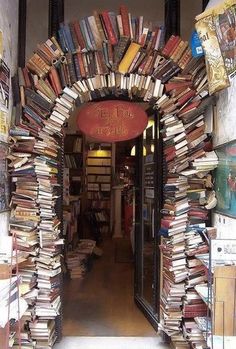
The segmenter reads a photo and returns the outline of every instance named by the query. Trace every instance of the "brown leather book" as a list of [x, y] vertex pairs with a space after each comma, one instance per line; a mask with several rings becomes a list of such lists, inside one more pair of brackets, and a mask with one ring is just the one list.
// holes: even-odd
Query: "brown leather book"
[[61, 80], [60, 79], [57, 69], [53, 66], [52, 66], [49, 72], [49, 77], [51, 81], [54, 86], [54, 90], [55, 90], [57, 96], [61, 94], [62, 90]]

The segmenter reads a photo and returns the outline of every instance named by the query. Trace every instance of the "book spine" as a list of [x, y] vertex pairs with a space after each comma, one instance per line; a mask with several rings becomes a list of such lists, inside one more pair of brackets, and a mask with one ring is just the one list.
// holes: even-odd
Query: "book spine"
[[134, 43], [131, 43], [128, 49], [119, 65], [118, 70], [121, 74], [125, 74], [128, 72], [129, 68], [132, 63], [132, 62], [139, 50], [141, 46], [139, 44], [132, 42]]
[[171, 35], [171, 36], [165, 45], [162, 51], [162, 53], [164, 56], [168, 56], [174, 45], [176, 41], [177, 37], [175, 35]]
[[65, 72], [63, 67], [63, 63], [60, 62], [58, 66], [58, 68], [61, 84], [62, 88], [63, 88], [67, 85], [66, 80]]
[[91, 42], [90, 39], [86, 24], [84, 19], [83, 19], [79, 21], [81, 31], [85, 41], [86, 48], [89, 52], [89, 50], [93, 50], [93, 47]]
[[70, 78], [71, 84], [72, 84], [77, 81], [76, 76], [76, 75], [73, 59], [73, 54], [70, 52], [69, 52], [65, 54], [66, 58], [66, 59], [68, 67]]
[[80, 52], [78, 52], [77, 55], [77, 57], [79, 65], [81, 76], [83, 78], [85, 78], [86, 77], [86, 73], [83, 60], [82, 55], [84, 55]]
[[94, 16], [91, 16], [86, 19], [88, 20], [92, 33], [93, 33], [96, 49], [101, 49], [102, 47], [102, 36], [101, 38], [100, 33]]
[[87, 17], [84, 18], [85, 22], [88, 34], [89, 34], [90, 41], [92, 45], [94, 51], [95, 50], [97, 49], [96, 42], [94, 38], [94, 34], [91, 25], [90, 27], [90, 23]]
[[75, 69], [76, 75], [76, 81], [81, 79], [82, 75], [81, 77], [81, 73], [78, 59], [78, 54], [74, 54], [73, 57], [73, 61]]
[[32, 86], [32, 82], [30, 80], [30, 74], [27, 68], [25, 66], [23, 69], [22, 67], [23, 77], [24, 75], [25, 87], [27, 88], [31, 88]]
[[78, 51], [80, 46], [77, 38], [77, 35], [76, 35], [74, 27], [72, 23], [69, 23], [69, 28], [71, 35], [72, 40], [74, 47], [75, 52]]
[[98, 29], [100, 35], [101, 41], [101, 45], [102, 43], [102, 42], [106, 40], [106, 36], [105, 36], [103, 28], [99, 14], [98, 14], [96, 10], [95, 12], [94, 10], [93, 15], [95, 19], [96, 25]]
[[103, 11], [101, 14], [101, 15], [103, 19], [106, 30], [108, 37], [109, 42], [113, 45], [116, 45], [117, 43], [117, 39], [114, 31], [112, 25], [110, 17], [108, 11]]
[[123, 32], [125, 36], [130, 37], [130, 30], [129, 21], [128, 10], [126, 6], [125, 5], [121, 5], [120, 8], [120, 13], [122, 21], [123, 28]]
[[116, 39], [117, 44], [118, 42], [119, 36], [119, 32], [117, 22], [116, 14], [113, 12], [108, 12], [109, 16], [112, 26]]
[[74, 21], [72, 24], [74, 29], [75, 35], [76, 35], [80, 50], [81, 50], [85, 49], [86, 45], [85, 46], [85, 41], [81, 31], [80, 26], [78, 22], [79, 21]]
[[120, 37], [124, 36], [123, 26], [122, 21], [121, 15], [117, 15], [116, 17], [117, 21], [117, 23], [119, 34]]
[[67, 49], [63, 33], [63, 29], [61, 28], [59, 28], [58, 33], [59, 43], [61, 48], [63, 52], [67, 52]]
[[50, 68], [49, 75], [50, 79], [54, 86], [54, 90], [55, 90], [57, 96], [62, 93], [62, 88], [60, 78], [56, 68], [54, 66]]

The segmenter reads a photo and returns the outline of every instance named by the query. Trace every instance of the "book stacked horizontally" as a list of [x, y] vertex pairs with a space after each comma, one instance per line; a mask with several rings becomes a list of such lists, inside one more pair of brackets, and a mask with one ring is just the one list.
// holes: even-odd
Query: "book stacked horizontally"
[[86, 239], [81, 239], [78, 244], [77, 248], [74, 251], [68, 252], [66, 260], [67, 267], [69, 271], [71, 279], [78, 278], [82, 278], [86, 272], [90, 269], [91, 256], [96, 245], [96, 243], [94, 240]]
[[[64, 243], [60, 236], [60, 222], [56, 214], [56, 203], [59, 196], [58, 189], [59, 185], [57, 176], [58, 170], [57, 152], [59, 147], [53, 137], [49, 136], [51, 142], [50, 153], [45, 151], [46, 144], [42, 140], [37, 143], [38, 148], [41, 147], [43, 155], [35, 157], [34, 162], [35, 170], [39, 186], [37, 199], [39, 206], [40, 222], [38, 226], [40, 249], [39, 253], [36, 259], [36, 263], [38, 278], [39, 293], [38, 294], [35, 307], [36, 313], [41, 325], [45, 327], [45, 331], [42, 331], [42, 339], [37, 336], [37, 330], [31, 331], [32, 338], [37, 340], [36, 348], [40, 348], [41, 340], [47, 342], [50, 349], [54, 343], [56, 338], [55, 331], [55, 319], [60, 313], [61, 303], [60, 290], [59, 286], [60, 282], [59, 280], [61, 271], [61, 252], [60, 245]], [[49, 325], [48, 319], [52, 320]]]
[[181, 335], [182, 305], [182, 299], [185, 294], [185, 284], [184, 282], [188, 274], [186, 268], [185, 241], [185, 232], [187, 225], [188, 216], [187, 214], [189, 206], [187, 196], [188, 183], [185, 177], [176, 175], [173, 175], [168, 178], [164, 187], [164, 205], [162, 211], [163, 216], [161, 222], [161, 234], [166, 237], [162, 242], [161, 247], [163, 262], [163, 271], [164, 285], [161, 300], [161, 305], [163, 313], [163, 318], [161, 322], [162, 329], [171, 337]]
[[162, 319], [160, 324], [162, 329], [166, 333], [171, 337], [174, 335], [179, 335], [181, 330], [182, 310], [182, 299], [185, 294], [185, 286], [184, 281], [186, 277], [185, 267], [186, 263], [186, 258], [184, 254], [184, 240], [173, 246], [168, 240], [164, 239], [161, 249], [163, 254], [163, 272], [164, 270], [163, 277], [164, 279], [163, 284], [163, 288], [161, 297], [161, 301]]
[[[161, 114], [164, 159], [167, 169], [167, 174], [164, 187], [164, 198], [160, 234], [165, 237], [164, 244], [170, 245], [181, 242], [183, 247], [176, 262], [174, 254], [170, 259], [167, 252], [162, 243], [163, 264], [168, 263], [164, 275], [164, 283], [162, 297], [166, 294], [165, 287], [166, 280], [170, 280], [174, 265], [182, 272], [184, 287], [184, 296], [181, 301], [180, 308], [182, 312], [183, 322], [181, 317], [179, 327], [180, 333], [170, 334], [172, 341], [184, 346], [183, 342], [195, 344], [202, 343], [203, 337], [194, 320], [194, 316], [205, 316], [207, 312], [207, 307], [194, 289], [195, 285], [207, 282], [207, 272], [205, 267], [199, 263], [195, 257], [198, 253], [208, 253], [208, 244], [202, 233], [206, 226], [210, 208], [214, 207], [215, 201], [211, 180], [209, 173], [217, 166], [218, 162], [215, 152], [211, 152], [210, 136], [206, 134], [205, 113], [206, 108], [214, 102], [213, 98], [208, 96], [208, 86], [204, 61], [202, 58], [198, 59], [190, 57], [184, 67], [182, 66], [184, 58], [177, 59], [179, 65], [174, 65], [173, 50], [175, 50], [178, 57], [178, 50], [185, 46], [178, 37], [172, 36], [166, 44], [162, 52], [165, 53], [166, 59], [173, 60], [167, 63], [167, 75], [173, 74], [173, 76], [165, 81], [165, 71], [161, 82], [165, 84], [164, 93], [155, 103]], [[168, 327], [165, 321], [166, 315], [164, 311], [162, 326], [163, 330], [168, 334]], [[178, 286], [179, 279], [172, 277], [173, 287]], [[168, 218], [171, 223], [167, 223], [165, 215], [169, 215], [172, 219]], [[178, 75], [173, 71], [180, 68]], [[188, 47], [185, 53], [188, 57]], [[184, 269], [181, 264], [184, 263]]]
[[[58, 316], [61, 303], [59, 289], [61, 268], [60, 267], [60, 246], [63, 242], [60, 238], [60, 222], [57, 218], [55, 208], [58, 197], [58, 163], [57, 159], [59, 147], [58, 143], [52, 135], [45, 130], [44, 122], [50, 113], [51, 103], [42, 96], [29, 88], [24, 88], [24, 94], [23, 117], [18, 126], [10, 131], [12, 146], [10, 155], [12, 180], [15, 185], [11, 202], [12, 209], [11, 232], [16, 237], [17, 249], [28, 254], [27, 262], [19, 268], [23, 283], [21, 287], [22, 293], [30, 307], [25, 316], [26, 321], [30, 323], [36, 318], [46, 322], [49, 318], [53, 320]], [[55, 342], [54, 334], [49, 340], [49, 347]], [[38, 343], [35, 348], [41, 348]], [[37, 338], [31, 337], [37, 341]]]
[[12, 193], [11, 204], [12, 211], [10, 221], [10, 233], [13, 235], [16, 242], [14, 246], [18, 252], [17, 253], [18, 256], [19, 252], [24, 252], [26, 258], [28, 257], [26, 262], [19, 265], [19, 273], [22, 278], [22, 282], [20, 289], [22, 295], [27, 302], [29, 307], [26, 314], [29, 321], [35, 314], [35, 309], [34, 307], [38, 292], [36, 288], [36, 268], [34, 259], [38, 252], [38, 243], [37, 228], [39, 220], [39, 208], [36, 201], [38, 193], [38, 184], [35, 175], [33, 163], [35, 155], [35, 138], [31, 136], [29, 131], [25, 129], [16, 129], [11, 133], [11, 154], [8, 158], [11, 160], [10, 167], [10, 172], [12, 181], [14, 188]]
[[30, 323], [29, 326], [31, 336], [36, 342], [36, 348], [51, 348], [55, 342], [56, 338], [55, 331], [55, 322], [51, 320], [45, 320], [47, 321], [41, 320], [34, 320], [36, 321]]
[[69, 252], [67, 255], [66, 261], [67, 267], [69, 271], [70, 275], [70, 278], [74, 279], [75, 278], [83, 278], [84, 275], [86, 271], [85, 264], [87, 257], [85, 254], [80, 254], [79, 251], [72, 251], [74, 252]]

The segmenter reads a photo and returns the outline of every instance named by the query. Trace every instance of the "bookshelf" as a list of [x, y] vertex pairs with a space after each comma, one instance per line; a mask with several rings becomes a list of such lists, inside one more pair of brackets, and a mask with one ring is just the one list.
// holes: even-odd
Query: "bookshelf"
[[96, 150], [92, 149], [90, 145], [87, 152], [86, 161], [86, 177], [85, 179], [88, 204], [88, 208], [94, 211], [95, 217], [100, 226], [100, 232], [108, 233], [110, 229], [111, 209], [111, 193], [112, 171], [112, 148], [111, 144], [95, 144]]
[[66, 171], [68, 178], [67, 182], [69, 183], [68, 193], [72, 196], [76, 196], [80, 195], [83, 189], [83, 138], [81, 134], [66, 134], [64, 141], [64, 167]]
[[64, 193], [63, 198], [63, 214], [64, 222], [63, 233], [65, 240], [65, 255], [66, 257], [69, 250], [73, 250], [81, 237], [81, 233], [80, 229], [81, 223], [81, 210], [83, 191], [83, 183], [84, 175], [83, 162], [84, 164], [83, 156], [84, 158], [83, 149], [83, 136], [79, 133], [66, 133], [64, 140], [64, 185], [63, 189]]

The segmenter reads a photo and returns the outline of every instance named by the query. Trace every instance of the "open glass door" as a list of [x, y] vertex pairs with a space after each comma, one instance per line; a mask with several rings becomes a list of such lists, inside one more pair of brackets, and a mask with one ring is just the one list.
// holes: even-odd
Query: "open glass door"
[[161, 179], [159, 174], [157, 161], [160, 146], [159, 141], [156, 115], [153, 115], [149, 120], [147, 128], [137, 142], [138, 153], [137, 156], [137, 163], [136, 200], [136, 219], [135, 242], [136, 251], [135, 266], [135, 300], [137, 304], [156, 330], [158, 326], [159, 308], [159, 258], [158, 235], [160, 199], [160, 193]]

